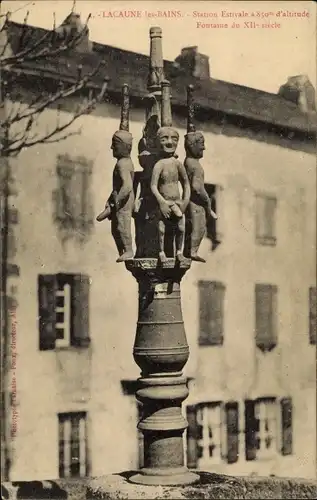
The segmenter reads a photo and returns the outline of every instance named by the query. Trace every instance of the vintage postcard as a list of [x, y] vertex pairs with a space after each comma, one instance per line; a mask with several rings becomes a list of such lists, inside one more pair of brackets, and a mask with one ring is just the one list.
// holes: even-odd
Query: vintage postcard
[[249, 498], [270, 491], [279, 498], [316, 498], [316, 103], [316, 2], [306, 1], [174, 1], [4, 0], [0, 2], [1, 300], [1, 468], [6, 498], [101, 498], [186, 498], [186, 488], [199, 498]]

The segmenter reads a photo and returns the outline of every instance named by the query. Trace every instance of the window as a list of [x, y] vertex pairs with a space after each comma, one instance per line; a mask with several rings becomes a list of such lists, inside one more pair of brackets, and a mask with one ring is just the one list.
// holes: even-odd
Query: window
[[198, 285], [199, 289], [199, 345], [223, 345], [224, 321], [224, 302], [225, 286], [219, 282], [199, 281]]
[[255, 284], [255, 320], [256, 324], [255, 327], [256, 343], [257, 347], [264, 351], [268, 351], [274, 348], [277, 343], [277, 286], [266, 284]]
[[316, 345], [316, 336], [317, 336], [316, 332], [317, 328], [316, 313], [317, 308], [316, 291], [316, 287], [310, 287], [309, 290], [309, 339], [311, 344]]
[[187, 418], [188, 422], [187, 437], [187, 466], [202, 469], [220, 463], [224, 460], [230, 463], [234, 463], [238, 460], [239, 448], [239, 415], [237, 402], [229, 402], [224, 405], [219, 402], [212, 402], [208, 403], [201, 403], [191, 406], [187, 406]]
[[214, 249], [220, 244], [223, 239], [224, 233], [224, 226], [223, 217], [224, 211], [223, 207], [224, 191], [222, 186], [218, 185], [209, 184], [205, 183], [205, 188], [210, 198], [211, 202], [211, 207], [213, 211], [218, 215], [218, 219], [212, 219], [207, 222], [207, 237], [212, 241], [213, 249]]
[[[189, 435], [188, 437], [189, 441], [193, 436], [195, 441], [188, 447], [188, 451], [190, 451], [192, 446], [194, 446], [195, 461], [198, 468], [203, 468], [211, 464], [221, 462], [222, 422], [222, 406], [218, 403], [202, 403], [195, 406], [193, 409], [192, 415], [188, 415], [189, 424], [191, 424], [191, 427], [188, 431]], [[193, 424], [195, 425], [194, 436], [191, 434]], [[189, 457], [189, 462], [193, 462], [193, 457]], [[189, 406], [188, 414], [191, 410]]]
[[58, 414], [59, 434], [59, 477], [86, 477], [89, 473], [87, 454], [88, 447], [87, 442], [87, 429], [86, 412], [74, 412], [72, 413], [62, 413]]
[[256, 205], [255, 209], [256, 213], [256, 242], [261, 245], [272, 245], [272, 246], [276, 244], [276, 212], [277, 200], [275, 196], [269, 195], [261, 194], [257, 193], [256, 196]]
[[58, 187], [53, 193], [54, 215], [54, 219], [57, 224], [59, 229], [65, 236], [74, 235], [83, 239], [90, 231], [94, 222], [94, 217], [91, 190], [92, 168], [92, 162], [89, 161], [82, 157], [78, 157], [72, 158], [67, 155], [59, 155], [57, 161], [57, 173]]
[[245, 428], [246, 460], [264, 460], [274, 458], [279, 450], [279, 442], [281, 442], [280, 451], [281, 455], [288, 455], [292, 453], [292, 402], [290, 398], [284, 398], [278, 403], [275, 398], [261, 398], [254, 401], [249, 400], [245, 402]]
[[195, 405], [190, 405], [186, 407], [188, 425], [187, 432], [187, 467], [206, 469], [222, 462], [230, 464], [236, 463], [239, 459], [240, 447], [243, 444], [241, 440], [245, 440], [245, 448], [246, 460], [269, 460], [278, 454], [285, 455], [292, 455], [293, 426], [292, 428], [293, 411], [291, 398], [285, 397], [279, 401], [274, 397], [245, 401], [244, 410], [245, 430], [240, 429], [240, 414], [243, 419], [243, 412], [239, 413], [239, 405], [238, 401], [199, 403]]
[[56, 275], [39, 275], [38, 282], [39, 318], [40, 342], [40, 350], [47, 350], [62, 347], [74, 346], [83, 347], [88, 346], [90, 341], [89, 334], [89, 293], [90, 281], [88, 276], [77, 274], [58, 274]]

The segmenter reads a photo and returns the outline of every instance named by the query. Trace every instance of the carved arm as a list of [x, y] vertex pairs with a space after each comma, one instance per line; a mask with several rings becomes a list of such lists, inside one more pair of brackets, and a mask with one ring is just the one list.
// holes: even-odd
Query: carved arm
[[189, 181], [186, 170], [184, 166], [180, 161], [178, 164], [179, 179], [183, 189], [183, 198], [182, 196], [183, 201], [180, 208], [181, 208], [182, 212], [184, 213], [190, 200], [190, 198], [191, 190]]

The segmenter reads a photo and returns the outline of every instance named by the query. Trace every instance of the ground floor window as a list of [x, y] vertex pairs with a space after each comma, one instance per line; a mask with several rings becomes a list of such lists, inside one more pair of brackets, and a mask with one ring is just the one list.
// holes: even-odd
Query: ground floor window
[[62, 413], [58, 414], [59, 434], [59, 477], [86, 477], [89, 473], [87, 455], [87, 416], [86, 412], [72, 412], [70, 413]]

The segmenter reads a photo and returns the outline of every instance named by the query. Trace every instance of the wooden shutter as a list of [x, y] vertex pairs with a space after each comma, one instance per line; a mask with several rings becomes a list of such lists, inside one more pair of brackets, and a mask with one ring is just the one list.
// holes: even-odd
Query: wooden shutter
[[264, 197], [260, 195], [256, 195], [256, 212], [255, 210], [256, 216], [256, 238], [261, 241], [261, 239], [265, 237], [265, 233], [266, 229], [265, 224], [265, 199]]
[[276, 198], [272, 197], [265, 197], [264, 221], [265, 227], [265, 232], [263, 236], [269, 240], [275, 240], [275, 215], [277, 202]]
[[83, 229], [84, 225], [85, 212], [85, 185], [84, 166], [75, 164], [76, 159], [74, 159], [73, 171], [71, 181], [70, 196], [71, 210], [74, 227], [78, 229], [78, 230]]
[[256, 438], [256, 433], [258, 430], [258, 422], [255, 416], [255, 402], [251, 400], [246, 400], [245, 403], [245, 446], [246, 460], [255, 460], [256, 458], [257, 445]]
[[58, 187], [53, 193], [54, 217], [55, 221], [59, 224], [61, 229], [67, 229], [71, 228], [73, 224], [72, 222], [73, 214], [72, 216], [71, 195], [71, 181], [73, 173], [73, 166], [67, 155], [59, 155], [57, 161], [57, 166], [56, 171], [58, 179]]
[[198, 431], [196, 413], [196, 405], [191, 405], [186, 407], [188, 425], [187, 432], [187, 466], [190, 468], [197, 468], [197, 447]]
[[72, 318], [71, 333], [71, 344], [80, 347], [86, 347], [90, 344], [89, 327], [89, 300], [90, 280], [88, 276], [84, 275], [74, 275], [72, 281], [72, 287], [71, 314]]
[[292, 426], [293, 413], [292, 398], [283, 398], [281, 401], [281, 416], [282, 430], [281, 428], [282, 436], [282, 442], [281, 453], [284, 455], [288, 455], [292, 454], [293, 448], [293, 424]]
[[256, 344], [262, 351], [270, 350], [276, 346], [277, 342], [277, 287], [272, 285], [260, 284], [256, 284], [255, 291], [255, 304], [256, 312], [255, 310], [256, 322]]
[[239, 406], [237, 402], [228, 402], [225, 406], [226, 423], [227, 433], [227, 459], [228, 463], [234, 463], [238, 461], [239, 451]]
[[311, 344], [316, 345], [316, 340], [317, 334], [316, 332], [317, 328], [316, 311], [317, 307], [316, 292], [316, 287], [310, 287], [309, 292], [309, 340]]
[[48, 350], [55, 348], [56, 331], [55, 333], [56, 313], [55, 308], [57, 284], [56, 277], [55, 275], [39, 275], [38, 280], [38, 293], [39, 315], [39, 346], [40, 350]]
[[225, 287], [222, 283], [216, 282], [205, 282], [201, 281], [199, 284], [199, 298], [200, 322], [199, 345], [222, 345], [223, 341], [223, 321], [224, 311], [223, 307], [224, 303], [224, 297]]
[[256, 239], [258, 243], [266, 245], [274, 245], [276, 241], [276, 229], [275, 225], [276, 213], [277, 200], [274, 196], [270, 196], [263, 194], [256, 194]]
[[87, 231], [94, 223], [94, 210], [91, 193], [92, 166], [92, 161], [86, 161], [86, 166], [82, 169], [83, 183], [82, 182], [83, 190], [82, 207], [83, 215], [83, 221], [84, 227]]

